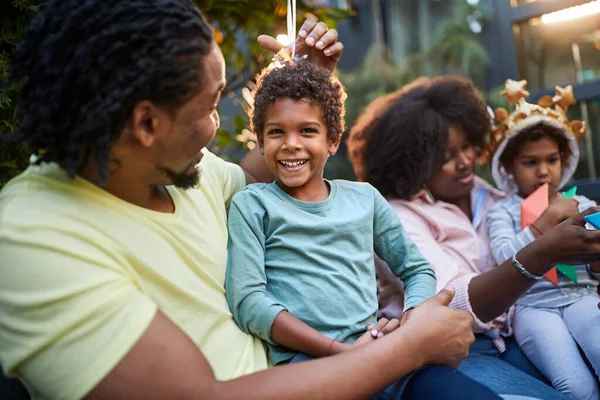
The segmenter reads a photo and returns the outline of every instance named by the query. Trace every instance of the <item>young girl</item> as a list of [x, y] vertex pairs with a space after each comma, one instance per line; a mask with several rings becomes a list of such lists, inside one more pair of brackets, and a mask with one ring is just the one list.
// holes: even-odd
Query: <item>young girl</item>
[[[592, 201], [580, 195], [572, 199], [563, 198], [559, 191], [572, 176], [577, 166], [579, 155], [577, 140], [585, 133], [585, 125], [576, 120], [569, 123], [565, 113], [569, 105], [574, 103], [571, 88], [558, 88], [555, 98], [542, 98], [539, 105], [528, 104], [523, 98], [528, 95], [524, 88], [525, 82], [507, 81], [505, 93], [509, 100], [517, 103], [516, 110], [509, 116], [505, 110], [496, 110], [496, 118], [501, 123], [492, 131], [492, 174], [498, 187], [512, 195], [495, 204], [488, 216], [492, 251], [498, 264], [513, 257], [513, 265], [519, 270], [518, 251], [562, 221], [594, 205]], [[600, 370], [600, 313], [596, 291], [600, 274], [600, 265], [577, 265], [575, 280], [558, 273], [558, 286], [542, 278], [516, 303], [513, 326], [517, 342], [530, 359], [551, 382], [555, 388], [575, 399], [598, 399], [598, 377]], [[549, 188], [549, 207], [529, 226], [521, 230], [521, 202], [545, 183]], [[587, 365], [579, 350], [584, 353], [592, 367]], [[537, 276], [528, 276], [537, 280]]]
[[[323, 170], [328, 157], [336, 153], [344, 127], [344, 87], [329, 72], [307, 63], [288, 63], [279, 68], [266, 69], [258, 79], [255, 94], [252, 127], [268, 166], [277, 179], [275, 183], [251, 185], [234, 195], [229, 214], [229, 254], [226, 281], [227, 299], [235, 320], [242, 329], [258, 336], [267, 343], [270, 358], [274, 364], [339, 353], [382, 334], [378, 331], [363, 336], [367, 325], [376, 323], [378, 306], [373, 255], [374, 250], [404, 282], [406, 289], [405, 311], [414, 307], [435, 294], [435, 275], [429, 264], [406, 234], [398, 218], [383, 197], [371, 185], [338, 180], [328, 181], [323, 179]], [[396, 320], [388, 326], [388, 330], [399, 326]]]

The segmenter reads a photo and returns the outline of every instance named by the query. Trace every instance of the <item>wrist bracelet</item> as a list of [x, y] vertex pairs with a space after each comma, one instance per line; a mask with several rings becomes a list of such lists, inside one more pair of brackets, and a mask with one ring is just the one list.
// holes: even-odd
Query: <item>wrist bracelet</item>
[[535, 275], [526, 270], [523, 266], [516, 258], [516, 253], [515, 253], [512, 258], [512, 263], [513, 267], [517, 269], [521, 274], [530, 279], [536, 280], [540, 280], [544, 277], [542, 276]]

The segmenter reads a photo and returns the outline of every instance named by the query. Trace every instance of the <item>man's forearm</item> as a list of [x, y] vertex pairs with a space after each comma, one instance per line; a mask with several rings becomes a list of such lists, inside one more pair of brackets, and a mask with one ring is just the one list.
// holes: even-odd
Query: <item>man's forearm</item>
[[220, 382], [214, 386], [213, 399], [235, 399], [239, 398], [264, 400], [285, 398], [286, 399], [361, 399], [368, 398], [403, 376], [422, 366], [422, 349], [400, 329], [372, 343], [359, 347], [352, 351], [330, 357], [274, 368], [226, 382]]

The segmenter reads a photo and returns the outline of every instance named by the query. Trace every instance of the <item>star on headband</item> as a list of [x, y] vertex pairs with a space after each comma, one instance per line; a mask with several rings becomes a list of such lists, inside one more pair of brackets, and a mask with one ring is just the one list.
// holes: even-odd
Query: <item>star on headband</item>
[[510, 104], [515, 104], [515, 110], [509, 114], [505, 108], [499, 108], [494, 111], [494, 119], [499, 124], [492, 126], [490, 141], [490, 147], [491, 157], [495, 153], [502, 142], [511, 138], [516, 134], [529, 126], [541, 122], [551, 123], [560, 127], [579, 141], [586, 133], [586, 122], [575, 120], [569, 121], [566, 113], [569, 107], [576, 103], [573, 93], [573, 89], [570, 85], [564, 88], [555, 86], [556, 96], [544, 96], [538, 100], [538, 104], [529, 103], [524, 99], [530, 95], [526, 88], [527, 80], [516, 81], [508, 79], [505, 84], [505, 89], [499, 94], [503, 97], [507, 98]]
[[525, 89], [527, 82], [526, 80], [517, 81], [510, 79], [508, 79], [505, 84], [505, 89], [499, 95], [508, 99], [509, 105], [514, 105], [522, 98], [528, 97], [530, 93]]

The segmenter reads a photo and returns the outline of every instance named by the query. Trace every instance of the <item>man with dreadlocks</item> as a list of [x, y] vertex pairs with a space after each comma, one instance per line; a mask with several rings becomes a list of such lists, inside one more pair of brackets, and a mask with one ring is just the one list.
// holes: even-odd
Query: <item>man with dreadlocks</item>
[[[34, 153], [32, 166], [5, 186], [0, 196], [0, 364], [8, 375], [19, 377], [36, 398], [259, 398], [365, 398], [426, 363], [456, 366], [465, 355], [472, 339], [470, 314], [445, 307], [453, 296], [449, 289], [415, 309], [403, 328], [345, 354], [295, 365], [269, 369], [261, 341], [242, 332], [234, 323], [224, 296], [227, 236], [225, 211], [233, 194], [260, 174], [261, 165], [245, 159], [246, 170], [221, 160], [205, 149], [220, 123], [216, 108], [225, 81], [224, 60], [209, 24], [189, 0], [50, 0], [31, 24], [15, 54], [11, 79], [24, 83], [20, 96], [21, 135]], [[335, 31], [308, 19], [300, 30], [297, 51], [316, 64], [333, 71], [342, 50]], [[280, 50], [273, 38], [261, 37], [262, 42], [273, 51]]]

